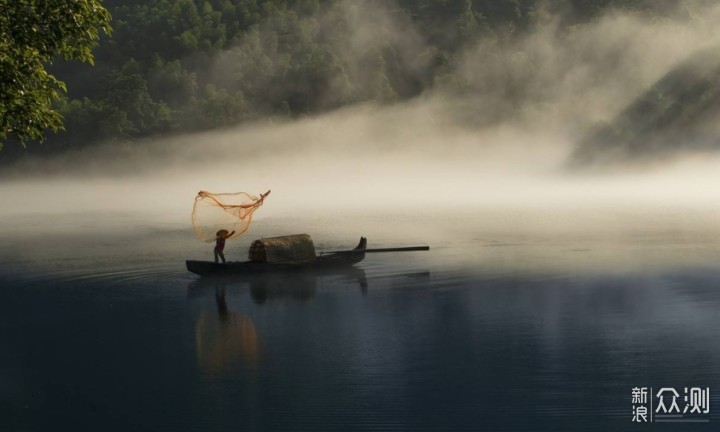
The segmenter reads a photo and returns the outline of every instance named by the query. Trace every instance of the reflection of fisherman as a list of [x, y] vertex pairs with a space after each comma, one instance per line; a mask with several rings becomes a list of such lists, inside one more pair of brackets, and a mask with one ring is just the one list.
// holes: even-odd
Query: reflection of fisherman
[[216, 233], [216, 244], [214, 250], [214, 255], [215, 263], [218, 263], [218, 256], [222, 261], [223, 263], [227, 263], [223, 253], [225, 245], [225, 240], [231, 236], [235, 233], [235, 231], [229, 232], [223, 228]]
[[225, 286], [216, 287], [216, 301], [218, 309], [218, 314], [220, 322], [224, 323], [228, 322], [230, 316], [227, 304], [225, 297]]

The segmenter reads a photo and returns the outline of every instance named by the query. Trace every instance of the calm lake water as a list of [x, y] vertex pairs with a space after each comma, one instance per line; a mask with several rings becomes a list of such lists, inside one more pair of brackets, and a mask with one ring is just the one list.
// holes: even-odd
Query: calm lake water
[[[230, 260], [244, 260], [249, 242], [256, 237], [304, 232], [312, 235], [319, 250], [351, 247], [365, 234], [371, 247], [430, 244], [431, 252], [370, 255], [352, 271], [330, 275], [274, 276], [244, 280], [203, 280], [185, 271], [184, 259], [212, 259], [212, 246], [195, 240], [188, 224], [125, 214], [3, 216], [0, 236], [0, 430], [209, 431], [550, 431], [718, 430], [720, 415], [720, 228], [713, 225], [718, 215], [711, 211], [610, 212], [589, 214], [481, 210], [455, 214], [356, 215], [339, 218], [269, 218], [257, 220], [245, 237], [228, 242], [226, 254]], [[710, 388], [709, 414], [692, 417], [709, 423], [633, 424], [632, 387], [677, 388], [682, 408], [684, 387]]]

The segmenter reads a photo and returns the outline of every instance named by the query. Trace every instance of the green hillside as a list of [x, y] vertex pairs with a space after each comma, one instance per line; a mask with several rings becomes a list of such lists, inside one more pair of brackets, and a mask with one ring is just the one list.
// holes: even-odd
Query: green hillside
[[95, 52], [95, 65], [55, 62], [50, 71], [67, 83], [68, 93], [56, 106], [64, 118], [66, 131], [49, 135], [43, 144], [29, 142], [26, 149], [11, 140], [0, 154], [0, 160], [10, 160], [22, 154], [45, 154], [111, 141], [126, 142], [146, 137], [220, 128], [263, 118], [312, 115], [359, 102], [391, 103], [412, 98], [442, 82], [453, 81], [453, 61], [464, 48], [484, 38], [511, 39], [531, 30], [542, 13], [562, 13], [566, 27], [582, 23], [611, 8], [632, 9], [660, 15], [669, 1], [647, 0], [575, 0], [544, 2], [537, 0], [407, 0], [389, 1], [285, 0], [107, 0], [103, 2], [112, 15], [113, 35], [103, 38]]
[[580, 142], [571, 159], [572, 165], [579, 166], [614, 164], [620, 162], [652, 161], [689, 150], [693, 151], [717, 149], [720, 142], [720, 129], [717, 125], [717, 119], [720, 112], [720, 48], [712, 48], [695, 54], [669, 72], [607, 124], [599, 126]]

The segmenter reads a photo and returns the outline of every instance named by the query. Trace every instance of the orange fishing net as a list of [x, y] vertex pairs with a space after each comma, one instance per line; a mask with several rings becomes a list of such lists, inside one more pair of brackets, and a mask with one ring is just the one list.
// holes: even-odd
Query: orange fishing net
[[233, 193], [212, 193], [201, 190], [195, 198], [192, 215], [192, 221], [195, 232], [201, 240], [209, 242], [214, 240], [220, 231], [226, 231], [225, 235], [233, 231], [235, 232], [226, 238], [236, 238], [243, 234], [248, 228], [251, 222], [253, 213], [262, 205], [265, 198], [271, 191], [267, 191], [259, 197], [245, 192]]

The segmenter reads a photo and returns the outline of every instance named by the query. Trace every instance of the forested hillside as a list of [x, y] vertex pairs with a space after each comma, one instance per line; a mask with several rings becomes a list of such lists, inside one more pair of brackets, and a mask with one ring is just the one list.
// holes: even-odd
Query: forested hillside
[[698, 52], [672, 69], [632, 103], [609, 122], [600, 124], [578, 143], [571, 157], [572, 166], [586, 168], [589, 164], [604, 165], [616, 164], [623, 161], [656, 160], [668, 155], [680, 154], [685, 151], [699, 151], [717, 149], [720, 133], [716, 120], [720, 114], [720, 48], [714, 47]]
[[654, 0], [574, 0], [546, 2], [538, 0], [323, 0], [105, 0], [105, 5], [112, 15], [113, 35], [103, 38], [95, 52], [95, 66], [57, 62], [50, 70], [67, 83], [68, 94], [57, 106], [64, 118], [66, 131], [49, 135], [43, 144], [29, 142], [26, 149], [11, 141], [0, 154], [0, 159], [11, 159], [22, 153], [49, 153], [111, 141], [126, 141], [151, 136], [226, 127], [246, 121], [274, 117], [295, 117], [319, 113], [359, 102], [390, 103], [410, 99], [427, 90], [450, 83], [455, 91], [463, 91], [463, 82], [454, 76], [453, 59], [465, 48], [483, 38], [510, 39], [530, 30], [549, 15], [562, 15], [564, 28], [585, 22], [612, 8], [631, 9], [644, 13], [662, 14], [666, 6], [677, 2]]

